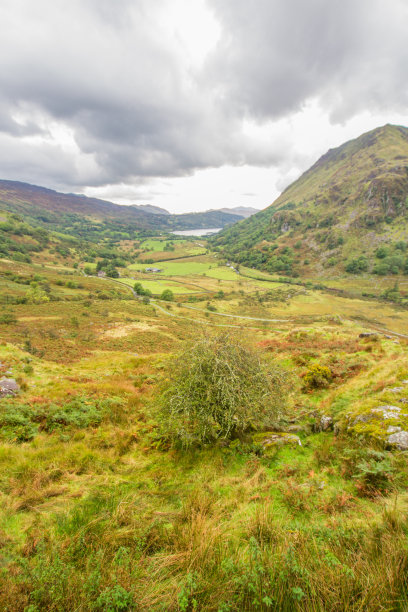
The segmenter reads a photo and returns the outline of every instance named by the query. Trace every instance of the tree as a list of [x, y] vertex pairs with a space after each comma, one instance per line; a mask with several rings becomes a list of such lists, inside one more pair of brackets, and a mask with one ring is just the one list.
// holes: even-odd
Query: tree
[[148, 289], [145, 289], [141, 283], [140, 282], [136, 282], [133, 289], [134, 289], [135, 293], [140, 296], [144, 296], [148, 297], [148, 298], [152, 296], [152, 292]]
[[165, 289], [162, 293], [160, 297], [161, 300], [170, 301], [174, 301], [174, 296], [173, 292], [169, 289]]
[[234, 335], [225, 332], [214, 336], [206, 335], [186, 348], [172, 365], [172, 378], [163, 396], [161, 411], [161, 417], [164, 430], [173, 440], [178, 440], [185, 447], [195, 443], [211, 443], [220, 438], [229, 439], [251, 429], [271, 427], [285, 407], [288, 394], [289, 382], [289, 375], [276, 364], [266, 364], [257, 352], [248, 348]]

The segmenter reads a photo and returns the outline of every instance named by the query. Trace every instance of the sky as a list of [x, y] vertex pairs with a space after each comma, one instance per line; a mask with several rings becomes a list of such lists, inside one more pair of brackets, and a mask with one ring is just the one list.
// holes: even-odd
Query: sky
[[386, 123], [408, 126], [408, 0], [190, 0], [0, 0], [0, 178], [27, 182], [61, 191], [98, 197], [122, 204], [154, 204], [176, 213], [248, 205], [260, 209], [272, 203], [281, 191], [330, 148]]

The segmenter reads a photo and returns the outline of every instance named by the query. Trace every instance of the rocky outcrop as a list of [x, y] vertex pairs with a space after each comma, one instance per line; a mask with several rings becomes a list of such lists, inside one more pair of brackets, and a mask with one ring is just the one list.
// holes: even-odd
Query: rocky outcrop
[[[403, 450], [408, 450], [408, 432], [403, 430], [399, 431], [390, 434], [387, 440], [388, 444], [394, 446], [400, 450], [405, 451]], [[394, 429], [400, 429], [399, 427]]]
[[7, 396], [13, 396], [20, 392], [20, 387], [16, 381], [12, 378], [2, 378], [0, 381], [0, 398]]
[[262, 449], [266, 454], [268, 450], [281, 446], [288, 445], [301, 446], [302, 444], [300, 438], [296, 435], [292, 433], [280, 432], [264, 432], [259, 434], [255, 434], [253, 438], [254, 442], [262, 445]]
[[401, 407], [390, 405], [385, 405], [375, 408], [371, 409], [369, 412], [358, 415], [354, 420], [352, 424], [353, 426], [359, 423], [366, 423], [370, 421], [375, 419], [384, 420], [396, 419], [400, 418]]
[[333, 429], [333, 421], [332, 417], [325, 415], [323, 415], [320, 420], [319, 427], [320, 431], [326, 431], [330, 429]]

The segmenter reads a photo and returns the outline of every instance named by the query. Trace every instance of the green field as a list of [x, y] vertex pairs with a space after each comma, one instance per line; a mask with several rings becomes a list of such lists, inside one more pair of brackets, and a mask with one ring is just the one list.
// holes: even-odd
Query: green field
[[195, 293], [198, 291], [181, 283], [174, 282], [163, 279], [163, 280], [138, 279], [138, 281], [130, 278], [122, 277], [117, 281], [129, 286], [134, 287], [135, 282], [141, 282], [144, 288], [150, 290], [154, 294], [160, 294], [166, 289], [170, 289], [173, 293], [178, 294], [182, 294]]
[[143, 272], [149, 267], [156, 267], [162, 270], [161, 274], [168, 276], [180, 276], [199, 275], [207, 272], [210, 268], [210, 264], [193, 261], [185, 261], [161, 261], [154, 264], [133, 264], [129, 266], [129, 269]]

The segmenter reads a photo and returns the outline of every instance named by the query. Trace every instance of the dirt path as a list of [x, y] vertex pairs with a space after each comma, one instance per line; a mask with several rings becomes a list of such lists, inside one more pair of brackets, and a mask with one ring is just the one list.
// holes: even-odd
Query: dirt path
[[[228, 325], [218, 324], [207, 321], [203, 321], [181, 315], [178, 315], [160, 306], [157, 299], [151, 299], [150, 302], [152, 304], [162, 312], [169, 316], [190, 321], [196, 324], [201, 324], [216, 327], [239, 328], [242, 326], [236, 325]], [[273, 323], [280, 322], [289, 323], [290, 319], [271, 319], [252, 317], [240, 315], [234, 315], [225, 313], [211, 312], [212, 315], [221, 316], [242, 320], [256, 321]], [[366, 329], [372, 331], [376, 331], [388, 335], [396, 337], [407, 338], [408, 340], [408, 335], [403, 334], [389, 330], [386, 328], [377, 327], [372, 325], [366, 325], [362, 322], [358, 323]], [[100, 280], [107, 280], [118, 283], [123, 287], [127, 287], [132, 293], [136, 299], [140, 299], [140, 298], [131, 287], [115, 279], [104, 278]], [[195, 307], [184, 305], [183, 308], [187, 308], [204, 314], [209, 312]], [[259, 330], [260, 328], [245, 327], [249, 329]]]

